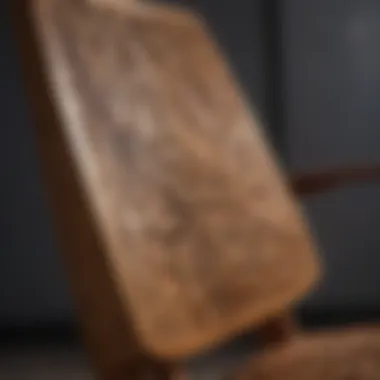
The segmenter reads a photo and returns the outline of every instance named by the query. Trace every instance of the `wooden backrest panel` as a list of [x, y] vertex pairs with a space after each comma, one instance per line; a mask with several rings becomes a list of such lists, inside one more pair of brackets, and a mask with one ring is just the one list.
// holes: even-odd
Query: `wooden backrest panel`
[[70, 153], [60, 118], [53, 106], [45, 74], [42, 69], [42, 62], [34, 36], [31, 15], [32, 3], [27, 0], [12, 3], [12, 14], [15, 36], [18, 42], [23, 76], [26, 81], [31, 114], [35, 123], [35, 137], [43, 176], [64, 259], [65, 264], [85, 340], [86, 346], [100, 378], [109, 378], [110, 373], [121, 372], [131, 364], [142, 351], [121, 297], [112, 271], [108, 266], [106, 251], [93, 216], [88, 206], [84, 190], [79, 182], [76, 164]]
[[284, 307], [304, 292], [316, 277], [317, 267], [307, 228], [274, 163], [258, 127], [249, 112], [227, 69], [198, 19], [185, 12], [145, 5], [123, 7], [118, 3], [93, 3], [77, 0], [34, 0], [34, 15], [52, 91], [72, 159], [107, 251], [107, 264], [115, 279], [127, 312], [130, 312], [137, 336], [148, 350], [161, 357], [170, 358], [192, 354], [255, 324]]

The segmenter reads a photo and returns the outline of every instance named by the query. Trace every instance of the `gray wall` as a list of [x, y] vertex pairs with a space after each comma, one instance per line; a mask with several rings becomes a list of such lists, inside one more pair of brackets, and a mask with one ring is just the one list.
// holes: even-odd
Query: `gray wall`
[[38, 171], [33, 135], [33, 126], [29, 117], [26, 99], [20, 72], [8, 14], [2, 9], [0, 13], [0, 71], [1, 123], [0, 156], [0, 324], [22, 324], [48, 320], [53, 322], [68, 318], [70, 311], [69, 300], [59, 257], [57, 245], [54, 240], [41, 182]]
[[[316, 1], [288, 0], [283, 3], [283, 35], [285, 107], [286, 147], [290, 167], [294, 169], [305, 169], [362, 163], [380, 162], [380, 2], [376, 0], [320, 0]], [[307, 208], [319, 237], [326, 267], [326, 273], [324, 285], [313, 299], [313, 304], [333, 308], [356, 308], [380, 310], [380, 183], [336, 191], [324, 196], [315, 197], [307, 202]]]

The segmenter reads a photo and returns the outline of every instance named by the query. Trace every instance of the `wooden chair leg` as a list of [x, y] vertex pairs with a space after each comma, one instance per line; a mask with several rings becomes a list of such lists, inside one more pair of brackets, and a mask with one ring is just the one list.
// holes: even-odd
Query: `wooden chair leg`
[[280, 314], [270, 319], [260, 327], [259, 331], [259, 339], [264, 345], [282, 343], [287, 341], [293, 338], [298, 332], [298, 326], [295, 318], [290, 311], [285, 311]]

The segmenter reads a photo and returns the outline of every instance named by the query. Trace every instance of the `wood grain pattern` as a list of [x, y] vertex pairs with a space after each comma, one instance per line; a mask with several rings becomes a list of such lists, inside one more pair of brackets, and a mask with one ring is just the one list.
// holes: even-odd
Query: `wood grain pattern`
[[141, 352], [130, 321], [121, 301], [114, 279], [110, 273], [107, 263], [104, 245], [101, 240], [95, 223], [87, 205], [86, 196], [78, 181], [75, 164], [70, 156], [63, 131], [60, 127], [60, 119], [54, 110], [42, 68], [41, 59], [34, 36], [34, 26], [31, 19], [31, 10], [32, 4], [28, 1], [12, 2], [12, 14], [15, 36], [19, 45], [20, 61], [23, 71], [23, 77], [26, 81], [30, 104], [30, 110], [35, 123], [35, 135], [39, 159], [50, 205], [58, 235], [67, 272], [78, 312], [87, 349], [96, 370], [96, 374], [102, 379], [116, 379], [112, 374], [121, 372], [133, 364]]
[[31, 23], [29, 3], [20, 1], [12, 4], [12, 12], [15, 36], [18, 42], [23, 74], [26, 81], [32, 115], [35, 122], [36, 140], [40, 162], [49, 201], [53, 215], [72, 292], [76, 305], [85, 345], [97, 379], [116, 380], [128, 379], [139, 380], [171, 380], [185, 379], [182, 366], [168, 362], [164, 363], [147, 356], [136, 336], [129, 314], [123, 306], [116, 282], [107, 262], [107, 254], [92, 214], [89, 209], [86, 197], [78, 181], [75, 164], [71, 158], [60, 124], [58, 116], [53, 108], [44, 74], [42, 72], [42, 64], [34, 36], [34, 29]]
[[125, 7], [105, 2], [96, 4], [78, 0], [34, 0], [35, 18], [45, 59], [45, 66], [71, 157], [107, 251], [106, 264], [117, 286], [126, 314], [130, 314], [137, 337], [148, 351], [166, 359], [193, 354], [260, 322], [269, 315], [274, 314], [303, 294], [317, 276], [317, 266], [310, 237], [299, 210], [289, 193], [258, 128], [225, 66], [199, 21], [188, 13], [165, 8], [142, 5]]
[[323, 379], [334, 380], [380, 380], [380, 328], [363, 327], [340, 331], [310, 334], [287, 343], [276, 348], [268, 348], [265, 353], [257, 355], [248, 365], [241, 369], [237, 375], [230, 378], [237, 380], [319, 380]]

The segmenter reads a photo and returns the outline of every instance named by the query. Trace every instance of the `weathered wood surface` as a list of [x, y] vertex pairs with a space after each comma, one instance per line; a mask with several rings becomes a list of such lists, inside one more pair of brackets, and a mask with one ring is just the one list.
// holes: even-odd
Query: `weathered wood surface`
[[19, 55], [28, 95], [30, 110], [35, 126], [36, 144], [44, 181], [61, 249], [68, 275], [88, 353], [94, 365], [96, 374], [102, 379], [119, 379], [115, 374], [130, 372], [130, 367], [135, 365], [136, 358], [140, 358], [141, 352], [130, 321], [121, 300], [115, 280], [107, 265], [107, 257], [104, 244], [101, 240], [93, 218], [87, 206], [86, 195], [78, 182], [75, 164], [67, 148], [59, 116], [55, 113], [42, 68], [42, 63], [34, 35], [34, 27], [31, 16], [34, 4], [27, 0], [12, 2], [12, 18], [16, 40], [19, 46]]
[[198, 20], [187, 13], [148, 5], [122, 6], [121, 2], [87, 2], [79, 0], [34, 0], [34, 17], [50, 83], [69, 153], [107, 253], [105, 261], [110, 274], [116, 284], [127, 315], [131, 317], [137, 337], [148, 351], [167, 359], [192, 354], [231, 336], [277, 312], [303, 294], [315, 279], [318, 271], [312, 244], [302, 216], [289, 193], [255, 122], [248, 111], [232, 78]]
[[242, 368], [236, 376], [230, 377], [236, 380], [318, 380], [322, 379], [335, 380], [346, 380], [350, 379], [361, 380], [380, 380], [380, 328], [362, 327], [364, 328], [353, 328], [346, 330], [331, 332], [309, 334], [277, 347], [268, 348], [266, 352], [257, 355], [249, 364]]

